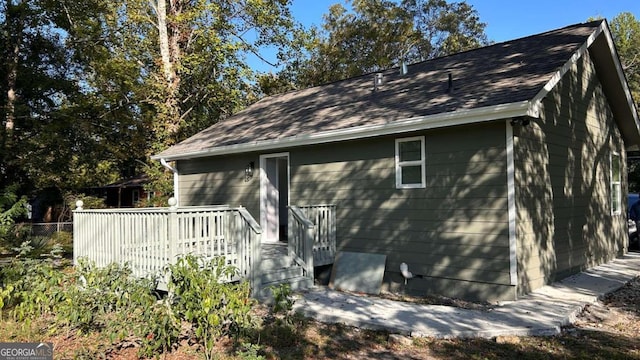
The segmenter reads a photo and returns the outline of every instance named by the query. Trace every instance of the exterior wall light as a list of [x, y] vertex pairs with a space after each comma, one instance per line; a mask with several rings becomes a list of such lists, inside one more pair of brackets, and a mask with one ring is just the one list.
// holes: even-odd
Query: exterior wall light
[[524, 116], [519, 116], [521, 117], [516, 117], [512, 119], [510, 123], [511, 123], [512, 126], [526, 126], [530, 124], [530, 120], [529, 118]]
[[248, 163], [245, 169], [245, 182], [246, 182], [250, 181], [253, 177], [255, 167], [255, 163], [256, 162], [252, 161]]

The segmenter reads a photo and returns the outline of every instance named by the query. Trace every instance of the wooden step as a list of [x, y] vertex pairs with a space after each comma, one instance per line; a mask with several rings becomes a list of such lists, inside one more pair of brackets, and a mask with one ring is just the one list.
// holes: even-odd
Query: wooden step
[[293, 263], [292, 259], [288, 256], [279, 256], [281, 257], [265, 258], [262, 259], [260, 265], [260, 272], [264, 273], [279, 269], [286, 268], [290, 267]]
[[277, 269], [265, 272], [261, 276], [261, 282], [263, 286], [267, 286], [272, 283], [286, 281], [293, 278], [300, 277], [303, 275], [302, 267], [296, 266], [292, 266], [294, 267], [289, 267]]
[[273, 295], [271, 289], [272, 286], [277, 286], [284, 283], [289, 283], [292, 292], [298, 291], [302, 291], [313, 287], [313, 280], [309, 278], [300, 276], [294, 278], [290, 278], [286, 280], [278, 281], [267, 284], [262, 284], [262, 287], [257, 297], [263, 302], [268, 304], [273, 303]]

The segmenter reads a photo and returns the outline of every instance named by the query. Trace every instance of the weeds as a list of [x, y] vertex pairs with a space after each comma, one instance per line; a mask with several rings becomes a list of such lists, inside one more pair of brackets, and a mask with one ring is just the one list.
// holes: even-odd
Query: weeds
[[250, 289], [248, 282], [241, 282], [236, 284], [222, 281], [236, 276], [236, 268], [224, 265], [224, 258], [216, 258], [208, 261], [198, 257], [188, 255], [179, 259], [175, 265], [169, 265], [168, 270], [170, 275], [169, 292], [172, 299], [172, 307], [179, 318], [192, 324], [194, 330], [195, 338], [204, 346], [207, 359], [212, 357], [212, 350], [216, 341], [224, 336], [238, 337], [248, 328], [252, 326], [252, 321], [249, 313], [254, 301], [249, 297]]
[[[140, 346], [138, 354], [149, 357], [174, 349], [178, 344], [183, 328], [192, 329], [186, 336], [191, 337], [204, 348], [207, 358], [211, 358], [214, 344], [224, 337], [238, 338], [254, 325], [250, 313], [254, 301], [249, 296], [250, 290], [248, 282], [230, 283], [223, 281], [236, 275], [235, 268], [224, 265], [223, 259], [206, 260], [192, 256], [186, 256], [166, 268], [170, 294], [161, 300], [154, 296], [155, 282], [145, 279], [137, 279], [131, 276], [131, 269], [126, 265], [113, 264], [100, 268], [81, 258], [74, 269], [65, 268], [69, 263], [60, 256], [62, 249], [57, 245], [44, 259], [33, 259], [28, 256], [33, 249], [29, 242], [25, 242], [14, 250], [19, 254], [0, 274], [0, 316], [4, 310], [17, 321], [29, 326], [32, 321], [46, 315], [52, 319], [53, 332], [64, 328], [76, 331], [80, 334], [97, 333], [110, 340], [111, 345], [133, 337]], [[245, 346], [239, 354], [248, 359], [261, 359], [257, 355], [257, 347]]]

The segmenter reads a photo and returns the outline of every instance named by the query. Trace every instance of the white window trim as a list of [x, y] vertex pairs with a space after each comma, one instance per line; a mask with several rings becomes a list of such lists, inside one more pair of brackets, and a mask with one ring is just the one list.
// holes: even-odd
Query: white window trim
[[[610, 197], [611, 215], [618, 215], [622, 214], [622, 160], [621, 156], [619, 152], [613, 151], [610, 157]], [[618, 175], [619, 177], [616, 182], [613, 177], [614, 159], [616, 155], [619, 162], [618, 166], [619, 170]], [[619, 198], [617, 199], [613, 199], [614, 189], [617, 185]], [[617, 211], [615, 210], [614, 201], [617, 201]]]
[[[425, 141], [425, 136], [418, 136], [416, 137], [401, 138], [395, 140], [395, 159], [396, 181], [396, 188], [399, 189], [426, 188], [426, 164]], [[421, 144], [421, 160], [406, 161], [400, 162], [400, 144], [404, 142], [414, 141], [419, 140]], [[421, 184], [402, 184], [402, 167], [407, 166], [416, 166], [421, 165]]]

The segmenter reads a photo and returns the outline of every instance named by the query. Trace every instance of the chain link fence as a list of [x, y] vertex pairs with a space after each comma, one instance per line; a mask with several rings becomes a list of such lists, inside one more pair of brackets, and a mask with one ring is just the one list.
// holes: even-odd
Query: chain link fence
[[55, 223], [38, 223], [24, 224], [30, 227], [30, 235], [35, 236], [51, 237], [53, 235], [58, 232], [73, 232], [73, 222], [59, 222]]

